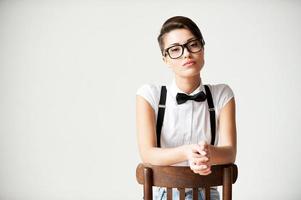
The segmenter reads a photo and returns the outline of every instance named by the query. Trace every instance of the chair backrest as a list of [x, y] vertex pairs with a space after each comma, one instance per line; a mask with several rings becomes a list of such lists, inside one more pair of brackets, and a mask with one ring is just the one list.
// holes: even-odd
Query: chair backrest
[[193, 200], [198, 200], [198, 188], [205, 188], [205, 200], [210, 199], [210, 186], [223, 186], [223, 200], [232, 200], [232, 184], [237, 180], [238, 172], [237, 166], [235, 164], [219, 165], [212, 166], [211, 169], [212, 173], [206, 176], [199, 175], [194, 173], [189, 167], [175, 166], [158, 166], [146, 164], [138, 164], [136, 171], [136, 178], [139, 184], [143, 184], [144, 196], [144, 200], [152, 200], [153, 193], [152, 192], [152, 187], [154, 186], [163, 187], [167, 188], [167, 200], [172, 199], [172, 188], [177, 188], [180, 193], [180, 200], [185, 200], [185, 188], [192, 188], [193, 194]]

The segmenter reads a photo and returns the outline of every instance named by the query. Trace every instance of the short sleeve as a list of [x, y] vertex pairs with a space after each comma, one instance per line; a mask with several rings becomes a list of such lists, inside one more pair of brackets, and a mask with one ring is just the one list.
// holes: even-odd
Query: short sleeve
[[156, 112], [159, 102], [160, 87], [150, 84], [145, 84], [138, 88], [136, 95], [138, 95], [144, 98], [152, 107]]
[[220, 110], [234, 97], [234, 94], [231, 88], [226, 84], [220, 84], [212, 86], [213, 92], [212, 92], [214, 97], [213, 97], [215, 101], [214, 103], [215, 103], [217, 109]]

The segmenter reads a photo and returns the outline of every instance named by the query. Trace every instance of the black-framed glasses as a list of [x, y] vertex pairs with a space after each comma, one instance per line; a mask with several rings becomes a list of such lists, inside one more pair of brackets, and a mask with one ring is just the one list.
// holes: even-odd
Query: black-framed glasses
[[184, 47], [185, 48], [191, 53], [195, 53], [200, 52], [203, 48], [203, 44], [202, 40], [198, 39], [193, 39], [184, 44], [180, 45], [181, 44], [174, 45], [165, 49], [163, 54], [164, 56], [168, 55], [171, 59], [175, 59], [179, 58], [183, 55], [184, 51]]

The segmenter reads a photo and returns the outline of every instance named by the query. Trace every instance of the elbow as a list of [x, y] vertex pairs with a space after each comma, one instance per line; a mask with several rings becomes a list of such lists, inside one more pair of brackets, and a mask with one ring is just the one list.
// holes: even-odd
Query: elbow
[[234, 156], [230, 159], [230, 163], [234, 164], [236, 159], [236, 157]]
[[141, 161], [144, 163], [150, 163], [148, 157], [145, 155], [141, 155], [140, 158], [141, 156]]
[[140, 152], [140, 157], [142, 162], [144, 163], [148, 163], [148, 158], [147, 153], [144, 152]]
[[152, 158], [152, 151], [151, 153], [152, 149], [150, 148], [142, 150], [140, 152], [140, 157], [142, 162], [144, 163], [153, 164], [153, 162], [151, 158]]
[[152, 147], [147, 149], [146, 149], [140, 153], [141, 161], [144, 163], [154, 165], [165, 165], [160, 160], [160, 156], [158, 156], [158, 154], [156, 150], [156, 147]]
[[231, 160], [230, 158], [231, 162], [231, 163], [235, 163], [236, 159], [236, 148], [233, 148], [231, 154]]

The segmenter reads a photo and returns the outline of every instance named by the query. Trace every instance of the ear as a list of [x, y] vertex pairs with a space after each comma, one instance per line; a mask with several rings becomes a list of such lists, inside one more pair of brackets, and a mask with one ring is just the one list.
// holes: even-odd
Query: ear
[[168, 58], [167, 58], [164, 56], [162, 56], [162, 59], [165, 64], [169, 67], [170, 67], [170, 64]]

